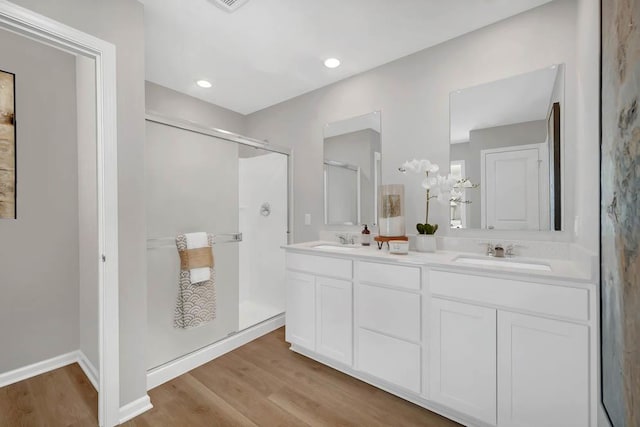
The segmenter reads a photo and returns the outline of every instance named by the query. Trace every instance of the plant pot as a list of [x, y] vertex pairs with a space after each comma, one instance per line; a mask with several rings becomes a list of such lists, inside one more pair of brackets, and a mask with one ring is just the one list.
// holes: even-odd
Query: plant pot
[[416, 251], [421, 252], [436, 252], [436, 240], [435, 235], [417, 234], [415, 243]]

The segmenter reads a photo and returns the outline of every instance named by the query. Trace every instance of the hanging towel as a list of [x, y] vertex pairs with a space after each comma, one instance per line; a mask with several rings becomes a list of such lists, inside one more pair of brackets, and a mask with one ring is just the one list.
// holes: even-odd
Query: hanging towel
[[[197, 235], [189, 240], [189, 234], [176, 236], [176, 244], [180, 257], [181, 264], [180, 268], [179, 291], [174, 316], [174, 327], [184, 329], [195, 327], [215, 319], [216, 315], [216, 304], [215, 271], [212, 249], [213, 243], [213, 236], [202, 233], [194, 233], [190, 236]], [[193, 275], [195, 275], [198, 282], [194, 282]], [[191, 244], [194, 248], [188, 248]], [[205, 240], [201, 239], [204, 234]]]
[[[204, 249], [205, 256], [211, 253], [211, 246], [209, 245], [207, 233], [203, 232], [197, 233], [189, 233], [185, 234], [187, 251], [181, 251], [181, 260], [185, 260], [190, 261], [195, 257], [204, 258], [202, 255]], [[211, 279], [211, 274], [210, 272], [213, 265], [212, 259], [209, 263], [207, 261], [194, 264], [193, 263], [185, 265], [183, 261], [181, 269], [185, 269], [189, 268], [191, 283], [194, 285]], [[193, 256], [187, 256], [187, 254], [193, 254], [197, 254]], [[198, 253], [197, 249], [203, 249]], [[199, 265], [205, 265], [202, 267]]]

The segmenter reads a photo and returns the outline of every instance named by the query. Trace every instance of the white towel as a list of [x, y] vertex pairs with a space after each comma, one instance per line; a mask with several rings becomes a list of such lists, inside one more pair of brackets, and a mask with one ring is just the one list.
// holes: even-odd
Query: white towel
[[[206, 232], [199, 232], [195, 233], [187, 233], [185, 234], [187, 245], [187, 249], [196, 249], [204, 247], [209, 247], [208, 238]], [[211, 279], [210, 269], [207, 267], [202, 268], [195, 268], [190, 270], [190, 276], [192, 285], [193, 284], [199, 283], [207, 281]]]

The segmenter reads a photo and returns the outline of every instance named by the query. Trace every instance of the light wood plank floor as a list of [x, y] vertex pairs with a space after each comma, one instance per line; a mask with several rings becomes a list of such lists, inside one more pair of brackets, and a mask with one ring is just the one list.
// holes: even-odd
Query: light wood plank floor
[[[291, 351], [284, 341], [284, 327], [150, 391], [154, 409], [126, 423], [128, 427], [260, 426], [418, 426], [441, 427], [458, 426], [458, 424]], [[48, 381], [32, 379], [0, 390], [0, 414], [13, 406], [9, 420], [13, 420], [11, 426], [93, 426], [95, 417], [97, 397], [87, 382], [77, 378], [83, 374], [76, 365], [44, 375], [52, 375]], [[57, 384], [58, 380], [65, 382], [65, 386]], [[29, 385], [36, 380], [38, 385]]]
[[98, 409], [97, 411], [98, 400], [97, 393], [82, 371], [78, 364], [73, 364], [0, 389], [0, 427], [49, 427], [66, 426], [80, 427], [97, 425]]

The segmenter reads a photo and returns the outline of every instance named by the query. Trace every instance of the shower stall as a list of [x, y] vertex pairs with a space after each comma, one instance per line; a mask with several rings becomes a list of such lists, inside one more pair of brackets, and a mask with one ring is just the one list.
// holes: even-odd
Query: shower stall
[[[290, 151], [228, 132], [153, 115], [147, 115], [146, 134], [146, 183], [148, 302], [148, 370], [153, 371], [231, 336], [282, 314], [285, 310], [284, 267], [284, 254], [280, 247], [289, 241], [289, 225]], [[174, 241], [178, 234], [205, 232], [213, 236], [215, 299], [215, 319], [191, 329], [174, 328], [174, 313], [179, 292], [180, 258]]]

